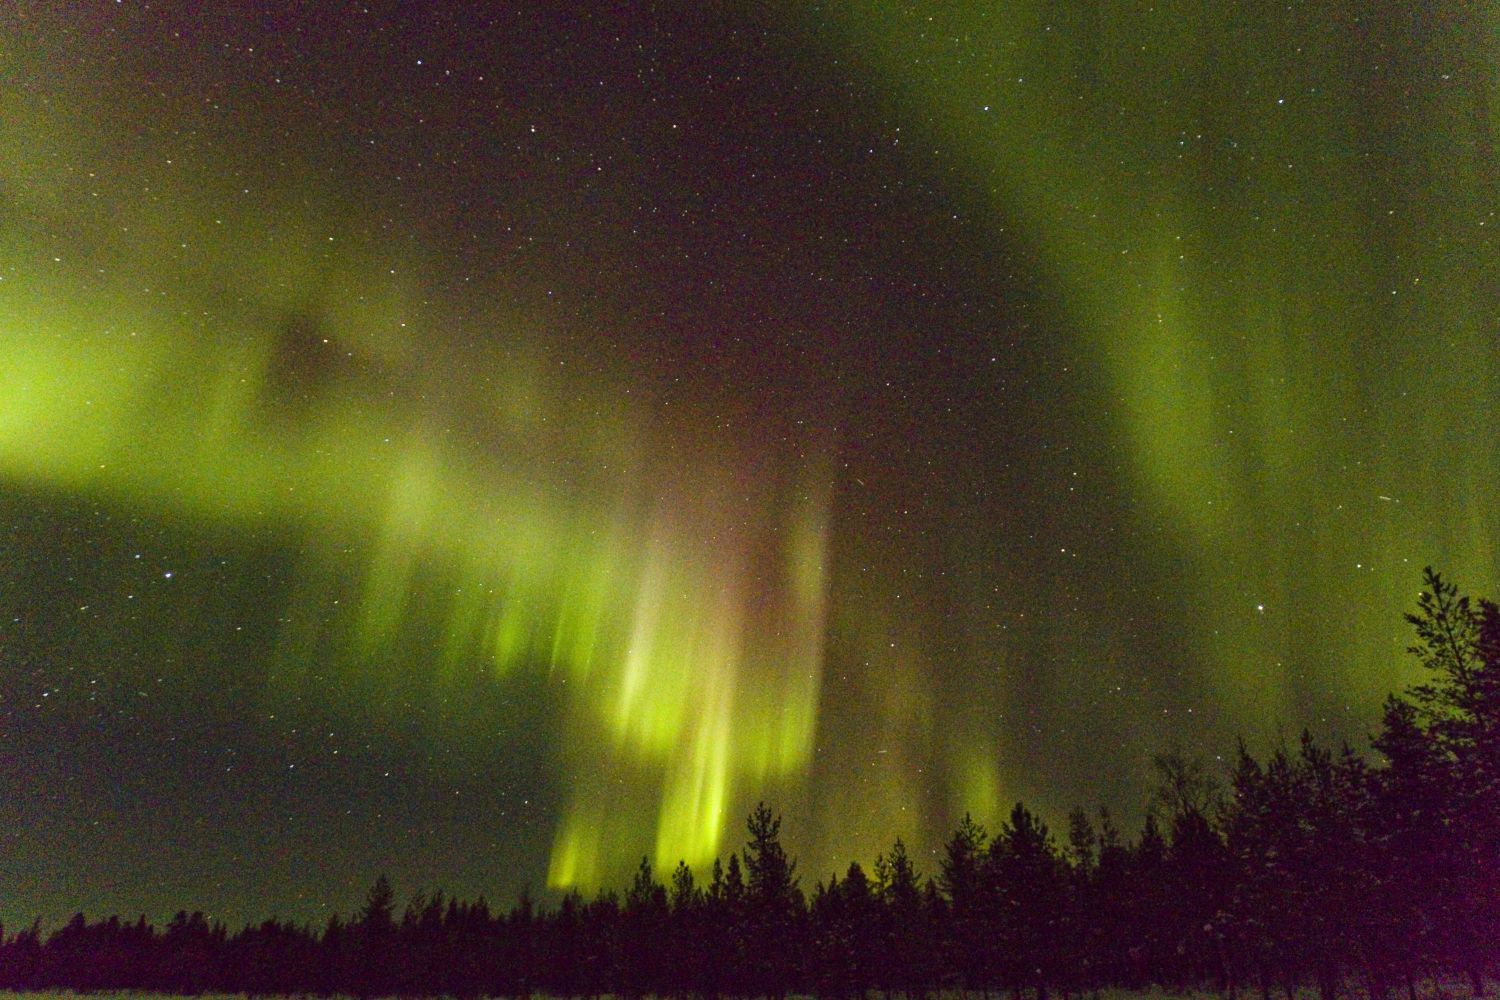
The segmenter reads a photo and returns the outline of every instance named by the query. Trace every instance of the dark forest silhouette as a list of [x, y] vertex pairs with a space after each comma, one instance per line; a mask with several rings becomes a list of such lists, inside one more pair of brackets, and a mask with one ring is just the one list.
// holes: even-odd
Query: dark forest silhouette
[[780, 820], [763, 804], [748, 819], [748, 843], [701, 886], [682, 864], [662, 882], [645, 859], [625, 894], [567, 895], [555, 909], [539, 910], [526, 894], [505, 914], [475, 902], [419, 893], [398, 917], [390, 883], [377, 879], [361, 912], [317, 929], [272, 920], [232, 933], [198, 913], [181, 912], [164, 928], [112, 918], [90, 923], [80, 914], [48, 936], [37, 925], [0, 938], [0, 988], [385, 995], [782, 997], [791, 992], [845, 998], [876, 990], [913, 997], [937, 990], [1079, 993], [1104, 987], [1251, 990], [1263, 998], [1312, 986], [1322, 997], [1415, 995], [1418, 982], [1460, 980], [1479, 995], [1500, 964], [1500, 609], [1489, 601], [1471, 602], [1430, 569], [1412, 623], [1429, 682], [1387, 699], [1373, 765], [1347, 745], [1331, 750], [1309, 736], [1258, 761], [1241, 745], [1225, 786], [1181, 750], [1156, 757], [1161, 784], [1140, 835], [1128, 842], [1105, 811], [1072, 813], [1063, 844], [1021, 803], [992, 834], [966, 816], [945, 846], [937, 871], [923, 876], [899, 839], [868, 873], [857, 863], [805, 894], [780, 840]]

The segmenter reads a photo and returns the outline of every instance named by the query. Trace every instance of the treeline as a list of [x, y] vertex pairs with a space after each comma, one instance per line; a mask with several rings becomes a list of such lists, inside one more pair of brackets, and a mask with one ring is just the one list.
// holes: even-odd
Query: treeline
[[145, 989], [176, 993], [413, 995], [783, 997], [791, 992], [854, 998], [872, 989], [914, 997], [939, 990], [1079, 993], [1106, 987], [1255, 991], [1264, 999], [1312, 986], [1322, 997], [1416, 995], [1418, 982], [1463, 982], [1478, 996], [1500, 958], [1500, 610], [1491, 602], [1472, 603], [1431, 570], [1411, 624], [1429, 681], [1387, 701], [1374, 746], [1383, 760], [1374, 765], [1347, 746], [1330, 750], [1309, 737], [1258, 760], [1243, 747], [1222, 782], [1180, 751], [1157, 757], [1160, 786], [1142, 831], [1128, 840], [1105, 813], [1072, 813], [1062, 843], [1020, 803], [992, 834], [966, 816], [930, 874], [919, 871], [900, 840], [867, 871], [857, 864], [806, 891], [780, 842], [780, 820], [762, 804], [748, 819], [748, 842], [703, 884], [682, 864], [663, 883], [645, 860], [624, 894], [567, 895], [555, 909], [539, 910], [526, 895], [505, 913], [475, 902], [418, 894], [398, 916], [390, 884], [379, 878], [360, 913], [317, 929], [272, 920], [233, 933], [198, 914], [179, 913], [165, 928], [114, 919], [90, 923], [81, 915], [45, 938], [37, 926], [0, 938], [0, 988]]

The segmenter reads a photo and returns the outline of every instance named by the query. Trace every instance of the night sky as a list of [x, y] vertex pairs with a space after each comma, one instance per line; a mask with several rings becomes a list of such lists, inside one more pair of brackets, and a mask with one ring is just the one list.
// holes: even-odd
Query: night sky
[[517, 890], [620, 885], [640, 859], [703, 866], [743, 843], [743, 816], [762, 797], [779, 809], [806, 883], [905, 836], [923, 866], [964, 810], [993, 827], [1018, 798], [1056, 822], [1078, 803], [1140, 816], [1155, 753], [1173, 741], [1210, 758], [1302, 729], [1364, 742], [1385, 693], [1415, 679], [1402, 620], [1429, 562], [1477, 594], [1500, 590], [1500, 170], [1492, 122], [1500, 100], [1500, 14], [1491, 3], [1024, 0], [963, 4], [212, 4], [19, 1], [0, 7], [0, 921], [200, 908], [232, 923], [273, 915], [316, 921], [357, 906], [372, 878], [508, 902]]

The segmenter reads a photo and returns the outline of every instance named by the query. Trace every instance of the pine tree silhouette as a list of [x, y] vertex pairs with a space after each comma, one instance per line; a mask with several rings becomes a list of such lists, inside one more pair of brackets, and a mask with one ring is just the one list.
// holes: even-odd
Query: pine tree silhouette
[[795, 874], [795, 864], [787, 856], [779, 840], [781, 819], [762, 801], [746, 821], [749, 838], [745, 850], [747, 921], [747, 972], [752, 989], [775, 1000], [785, 997], [792, 984], [793, 974], [800, 960], [799, 915], [804, 905]]

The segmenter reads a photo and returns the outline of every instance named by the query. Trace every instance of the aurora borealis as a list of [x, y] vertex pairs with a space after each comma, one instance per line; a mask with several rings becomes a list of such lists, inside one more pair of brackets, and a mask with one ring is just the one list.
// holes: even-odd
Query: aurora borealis
[[439, 5], [14, 4], [0, 16], [0, 921], [198, 905], [232, 920], [352, 907], [374, 874], [469, 895], [620, 881], [641, 857], [700, 865], [739, 846], [740, 820], [759, 798], [776, 803], [809, 879], [902, 837], [928, 851], [965, 810], [990, 823], [1020, 797], [1052, 816], [1080, 802], [1138, 811], [1154, 752], [1173, 739], [1210, 755], [1308, 726], [1362, 743], [1385, 693], [1412, 679], [1402, 620], [1428, 562], [1480, 594], [1500, 584], [1499, 181], [1492, 121], [1500, 93], [1500, 13], [1478, 3], [1234, 6], [1016, 1], [913, 9], [889, 4], [587, 8]]

